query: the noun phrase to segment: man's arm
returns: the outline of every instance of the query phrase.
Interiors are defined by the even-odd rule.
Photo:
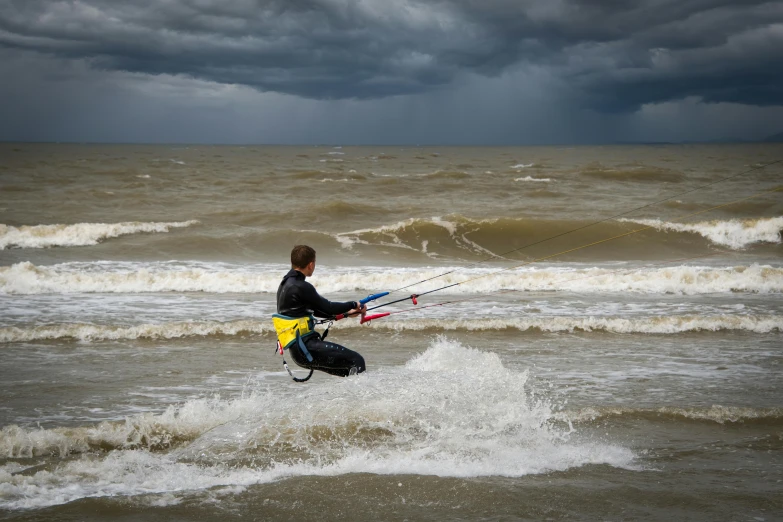
[[[314,312],[315,316],[321,318],[330,317],[348,312],[355,309],[359,303],[353,302],[332,302],[320,295],[310,283],[305,283],[302,287],[302,291],[301,296],[306,303]]]

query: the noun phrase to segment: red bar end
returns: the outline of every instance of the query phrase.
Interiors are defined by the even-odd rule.
[[[375,319],[385,317],[391,314],[387,312],[385,313],[381,313],[370,315],[365,316],[361,318],[360,323],[361,324],[363,324],[371,321]]]

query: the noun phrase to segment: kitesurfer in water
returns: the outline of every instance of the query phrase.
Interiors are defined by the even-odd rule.
[[[295,362],[301,367],[323,371],[330,374],[343,377],[364,372],[366,368],[364,359],[360,354],[343,346],[323,340],[320,334],[313,329],[313,316],[321,318],[330,318],[342,314],[360,315],[366,312],[366,306],[356,302],[331,302],[320,295],[305,278],[313,275],[316,264],[316,251],[307,245],[296,245],[291,252],[291,269],[283,278],[277,292],[277,315],[275,319],[279,338],[288,349]],[[291,334],[286,338],[281,332],[295,328],[299,334]]]

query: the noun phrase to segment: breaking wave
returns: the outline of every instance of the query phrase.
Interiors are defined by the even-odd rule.
[[[635,268],[612,270],[606,268],[528,267],[513,270],[446,267],[436,268],[406,269],[379,267],[363,267],[362,278],[356,277],[356,270],[330,270],[324,275],[315,275],[311,280],[322,294],[338,292],[374,292],[405,286],[414,282],[452,272],[429,283],[410,289],[416,292],[468,281],[443,291],[439,295],[455,294],[459,295],[507,291],[573,291],[590,293],[633,292],[652,294],[679,294],[690,295],[733,292],[768,293],[783,292],[783,268],[754,264],[749,266],[717,267],[680,266],[656,268]],[[215,293],[275,293],[286,268],[229,265],[146,263],[76,263],[47,266],[39,266],[24,262],[0,268],[0,294],[93,293],[204,292]]]
[[[515,181],[537,182],[550,182],[553,180],[550,178],[535,178],[530,176],[526,176],[526,177],[515,178]]]
[[[783,332],[783,317],[776,315],[754,315],[704,314],[648,316],[630,318],[613,316],[565,316],[519,315],[499,317],[478,317],[449,319],[437,318],[424,318],[409,314],[404,319],[386,318],[361,326],[358,321],[345,321],[340,323],[339,330],[349,332],[361,328],[397,331],[417,331],[437,333],[448,331],[495,331],[513,329],[523,332],[603,332],[627,334],[677,334],[693,332],[713,332],[733,330],[760,333]],[[126,326],[72,323],[24,327],[13,326],[0,328],[0,342],[24,342],[63,339],[72,339],[82,341],[151,339],[172,339],[188,337],[259,335],[273,333],[271,321],[242,319],[235,321],[194,321]]]
[[[157,292],[209,292],[216,293],[239,292],[275,292],[284,271],[263,271],[259,273],[249,270],[234,270],[215,267],[171,265],[163,263],[142,264],[124,263],[113,269],[105,264],[68,264],[40,267],[28,262],[0,268],[0,293],[16,294],[71,293],[134,293]]]
[[[749,219],[735,219],[723,221],[717,220],[688,224],[672,223],[654,219],[645,219],[637,220],[621,219],[620,221],[634,222],[663,231],[685,232],[698,234],[708,239],[713,243],[735,249],[742,249],[754,243],[781,243],[781,230],[783,230],[783,216],[773,218]]]
[[[129,496],[157,493],[174,494],[220,486],[245,486],[299,476],[337,476],[353,473],[431,475],[446,477],[521,476],[566,470],[590,464],[602,464],[625,469],[637,469],[636,456],[630,449],[602,440],[573,436],[574,428],[553,422],[556,406],[531,395],[527,372],[505,368],[497,354],[482,352],[441,337],[402,367],[389,368],[348,379],[315,380],[306,387],[270,391],[254,390],[239,399],[192,400],[158,414],[137,415],[122,422],[104,422],[92,427],[43,429],[11,426],[0,429],[0,451],[12,460],[93,452],[92,458],[61,460],[27,468],[12,461],[0,467],[0,482],[4,483],[0,506],[9,510],[61,504],[86,497]]]
[[[167,232],[172,228],[188,227],[200,223],[192,220],[183,222],[126,222],[110,224],[102,223],[83,223],[67,225],[61,224],[26,226],[17,227],[0,224],[0,249],[17,248],[37,248],[83,246],[94,245],[105,239],[140,233],[158,233]]]
[[[494,221],[475,221],[456,216],[451,219],[445,219],[436,216],[430,219],[423,219],[413,218],[390,225],[375,228],[363,229],[338,234],[336,238],[344,248],[350,249],[355,245],[370,245],[401,248],[421,252],[427,254],[430,246],[443,247],[448,250],[460,250],[483,255],[494,255],[489,250],[481,246],[477,242],[467,238],[467,234],[477,230],[476,225],[480,226]]]
[[[238,320],[229,322],[209,321],[189,321],[127,326],[69,323],[65,324],[53,324],[28,328],[14,327],[0,327],[0,342],[23,342],[62,339],[73,339],[83,341],[149,339],[172,339],[195,336],[199,337],[210,336],[231,336],[266,333],[273,330],[269,321]]]
[[[192,440],[202,433],[242,414],[253,400],[222,401],[216,398],[191,400],[180,406],[170,406],[161,414],[143,413],[119,422],[104,421],[95,426],[85,427],[44,429],[40,428],[24,428],[14,425],[0,429],[0,453],[6,458],[31,458],[43,456],[66,456],[70,454],[117,449],[136,449],[159,450]]]
[[[690,332],[711,332],[729,330],[739,330],[757,333],[783,332],[783,317],[773,315],[741,316],[721,314],[717,315],[650,316],[634,318],[603,316],[569,317],[548,317],[544,316],[495,318],[447,319],[431,319],[409,318],[402,320],[382,320],[370,323],[369,327],[402,331],[420,330],[437,332],[454,330],[477,331],[487,331],[513,329],[521,331],[560,332],[604,332],[630,334],[638,333],[647,334],[676,334]],[[348,327],[359,327],[359,324],[349,324]]]
[[[526,245],[545,243],[550,238],[568,235],[571,231],[585,228],[566,243],[572,248],[625,234],[632,230],[632,223],[639,223],[651,228],[643,233],[644,242],[630,250],[626,243],[607,249],[605,245],[597,251],[602,256],[612,258],[618,254],[626,256],[631,253],[639,258],[659,252],[671,242],[669,231],[695,232],[714,244],[739,249],[755,243],[780,243],[780,230],[783,225],[783,217],[769,219],[718,221],[684,225],[652,220],[632,220],[624,219],[585,226],[586,222],[576,221],[509,218],[473,219],[458,215],[428,218],[413,218],[388,225],[339,233],[333,236],[345,249],[351,249],[358,245],[402,249],[418,252],[435,258],[445,256],[465,257],[465,255],[485,257],[509,251],[522,250],[515,257],[525,256]],[[703,253],[705,244],[679,242],[677,249]],[[546,191],[539,196],[560,196]]]

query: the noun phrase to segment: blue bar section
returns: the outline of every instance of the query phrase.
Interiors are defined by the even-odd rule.
[[[366,303],[380,298],[385,296],[389,294],[389,292],[383,292],[381,293],[373,294],[359,301],[361,305],[367,304]]]

